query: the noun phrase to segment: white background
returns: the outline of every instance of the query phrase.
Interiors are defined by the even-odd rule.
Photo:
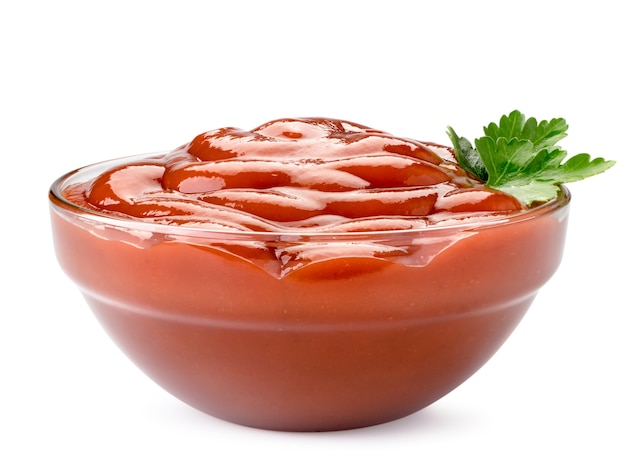
[[[377,1],[233,1],[211,2],[25,0],[0,3],[0,146],[2,299],[0,310],[0,454],[127,455],[269,453],[280,455],[324,453],[368,454],[575,454],[625,455],[626,399],[624,308],[624,213],[626,75],[623,64],[626,33],[618,1],[435,1],[423,2]],[[446,142],[446,125],[473,139],[485,124],[514,109],[539,118],[566,117],[571,127],[564,148],[619,160],[606,174],[569,186],[574,195],[566,253],[560,270],[543,290],[521,325],[497,355],[475,376],[436,404],[404,420],[360,430],[321,434],[276,433],[245,428],[214,419],[184,405],[144,377],[110,342],[54,259],[47,212],[47,190],[52,180],[66,171],[98,160],[174,148],[202,131],[225,126],[251,128],[274,118],[290,116],[325,116],[342,118],[418,139]]]

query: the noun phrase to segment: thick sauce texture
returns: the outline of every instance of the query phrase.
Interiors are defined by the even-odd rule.
[[[336,231],[364,231],[393,230],[420,227],[445,220],[466,218],[472,214],[501,214],[522,210],[520,203],[511,196],[486,188],[459,167],[452,152],[445,147],[392,136],[384,132],[346,121],[324,118],[295,118],[272,121],[250,131],[233,128],[222,128],[199,135],[188,144],[166,155],[147,159],[107,171],[84,188],[74,189],[69,197],[98,210],[169,224],[186,224],[224,230],[259,231],[327,230]]]
[[[427,406],[459,385],[487,361],[515,328],[539,289],[556,270],[562,254],[568,207],[566,202],[539,215],[477,229],[455,229],[459,220],[487,218],[525,210],[513,197],[487,189],[460,169],[448,148],[399,138],[349,122],[318,118],[277,120],[250,131],[228,128],[205,133],[173,152],[110,169],[91,181],[69,187],[64,196],[80,206],[132,220],[154,221],[173,233],[192,232],[177,225],[205,227],[221,231],[208,237],[140,231],[96,220],[52,197],[52,225],[58,260],[68,275],[77,283],[98,319],[125,353],[158,384],[187,403],[214,416],[250,426],[286,430],[333,430],[367,426],[399,418]],[[312,242],[306,237],[284,235],[302,230],[337,233]],[[408,229],[434,224],[443,228],[415,232]]]

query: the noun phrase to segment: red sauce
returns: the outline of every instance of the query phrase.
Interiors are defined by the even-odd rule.
[[[91,210],[122,216],[124,220],[96,217],[64,202],[52,188],[52,225],[57,255],[64,270],[78,285],[99,320],[119,346],[147,374],[176,397],[209,414],[249,426],[287,430],[334,430],[366,426],[399,418],[427,406],[459,385],[489,359],[519,322],[538,290],[552,276],[561,258],[567,218],[567,196],[527,214],[512,214],[526,209],[513,197],[489,189],[460,169],[448,147],[401,138],[344,121],[314,118],[276,120],[250,131],[229,128],[206,132],[173,152],[110,169],[94,179],[63,189],[64,198]],[[455,227],[458,221],[488,218],[511,213],[510,219],[486,226]],[[443,229],[409,231],[430,224]],[[135,219],[167,225],[144,225]],[[299,236],[305,230],[322,235]],[[368,233],[338,235],[335,231]],[[208,228],[190,231],[186,226]]]
[[[334,228],[339,231],[393,229],[422,226],[450,218],[463,219],[474,213],[502,214],[521,210],[522,206],[514,197],[488,188],[460,168],[451,150],[443,146],[398,137],[351,122],[324,118],[278,119],[249,131],[233,128],[222,128],[199,135],[188,144],[166,155],[147,159],[107,171],[84,188],[84,201],[76,201],[99,210],[163,223],[220,225],[228,230],[277,231],[300,229]]]

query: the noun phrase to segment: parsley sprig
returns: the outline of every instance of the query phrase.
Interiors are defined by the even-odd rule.
[[[589,154],[583,153],[573,156],[563,163],[568,153],[556,144],[567,135],[568,125],[564,119],[560,118],[538,122],[534,117],[526,119],[523,114],[516,110],[501,117],[499,124],[491,123],[483,128],[485,136],[474,140],[475,147],[468,139],[459,136],[452,128],[448,126],[448,135],[452,142],[457,159],[463,168],[483,181],[487,186],[513,195],[523,203],[529,205],[535,202],[547,201],[556,197],[560,190],[559,184],[577,181],[603,172],[615,164],[615,161],[601,158],[591,159]]]

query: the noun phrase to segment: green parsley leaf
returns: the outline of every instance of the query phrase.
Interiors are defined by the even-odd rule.
[[[615,161],[596,158],[592,160],[589,154],[583,153],[573,156],[563,163],[568,153],[556,144],[567,135],[568,126],[565,120],[560,118],[538,122],[535,118],[526,119],[524,115],[517,110],[501,117],[499,124],[491,123],[483,128],[485,136],[475,139],[474,145],[467,139],[459,136],[452,128],[448,126],[448,134],[453,145],[458,162],[466,171],[474,175],[489,187],[511,194],[527,205],[552,199],[558,195],[561,184],[577,181],[604,172],[615,164]]]
[[[477,150],[474,149],[470,141],[465,138],[459,138],[455,131],[450,127],[448,127],[448,134],[453,144],[459,164],[467,171],[473,174],[483,181],[486,181],[488,177],[487,172],[483,163]]]

